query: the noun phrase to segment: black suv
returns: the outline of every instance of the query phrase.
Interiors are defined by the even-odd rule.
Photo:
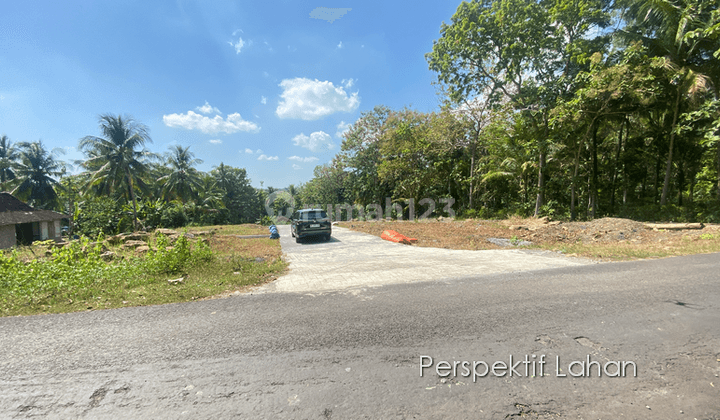
[[[325,240],[329,240],[331,236],[331,223],[330,219],[324,210],[318,209],[303,209],[293,213],[291,221],[291,235],[296,238],[296,242],[300,243],[303,238],[311,236],[322,236]]]

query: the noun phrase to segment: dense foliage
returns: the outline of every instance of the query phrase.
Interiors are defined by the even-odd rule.
[[[264,199],[268,193],[252,187],[244,169],[231,167],[221,163],[207,174],[193,167],[202,162],[186,147],[175,146],[163,157],[140,148],[151,141],[147,127],[129,117],[106,114],[99,116],[101,137],[87,136],[78,141],[87,158],[78,163],[84,171],[75,175],[66,175],[64,162],[58,160],[55,153],[47,150],[41,142],[13,144],[6,135],[0,138],[0,187],[8,190],[37,208],[58,210],[72,217],[73,233],[94,237],[100,234],[114,234],[138,229],[175,228],[190,225],[238,224],[259,221],[264,214]]]
[[[344,135],[341,150],[330,163],[315,168],[313,179],[297,188],[291,185],[282,197],[273,189],[253,189],[245,170],[220,164],[207,174],[193,168],[200,162],[188,148],[174,147],[163,157],[143,149],[151,141],[147,128],[129,117],[105,114],[99,117],[101,137],[85,136],[78,146],[87,155],[79,175],[63,176],[62,164],[40,143],[13,143],[5,136],[0,137],[0,185],[39,208],[53,208],[75,216],[76,232],[94,235],[143,228],[264,221],[269,224],[265,204],[278,215],[304,205],[347,204],[364,210],[398,204],[397,215],[408,215],[411,198],[416,204],[416,212],[422,212],[420,200],[454,200],[454,212],[470,216],[543,215],[572,219],[617,215],[634,218],[720,221],[720,11],[716,0],[474,0],[461,3],[426,57],[446,104],[439,111],[428,113],[379,106],[363,113]]]
[[[456,212],[474,216],[543,215],[575,219],[615,215],[644,219],[720,221],[720,13],[717,2],[705,0],[632,0],[612,2],[604,0],[552,0],[532,2],[517,0],[471,1],[461,3],[450,23],[441,25],[441,35],[426,57],[447,102],[439,112],[424,113],[406,109],[394,110],[381,106],[363,114],[345,134],[341,149],[331,163],[315,168],[315,177],[299,191],[303,203],[350,203],[363,207],[373,203],[397,202],[406,205],[411,199],[453,197]]]

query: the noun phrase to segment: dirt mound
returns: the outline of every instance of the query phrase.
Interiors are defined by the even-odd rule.
[[[587,222],[578,222],[540,225],[530,232],[518,236],[537,241],[570,243],[581,242],[615,242],[622,241],[639,242],[647,239],[648,232],[643,223],[626,219],[616,218],[602,218]]]

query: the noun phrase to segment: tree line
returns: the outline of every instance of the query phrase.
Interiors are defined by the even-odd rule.
[[[394,110],[380,105],[362,115],[345,134],[340,151],[329,164],[316,167],[313,179],[298,189],[301,203],[350,203],[360,206],[385,202],[386,196],[401,204],[411,199],[453,197],[456,212],[470,216],[545,215],[569,219],[587,219],[610,215],[646,219],[720,220],[720,13],[716,0],[539,0],[476,0],[461,3],[426,57],[430,69],[437,74],[437,86],[444,103],[440,111],[425,113],[409,109]]]
[[[208,173],[197,170],[195,166],[202,163],[188,147],[170,146],[169,151],[163,155],[150,152],[145,147],[151,140],[147,127],[128,116],[105,114],[99,117],[100,136],[86,136],[79,140],[79,147],[86,159],[74,163],[81,169],[80,173],[72,175],[67,172],[70,165],[59,159],[60,150],[48,150],[42,142],[21,142],[14,144],[5,134],[0,139],[0,187],[36,208],[56,210],[72,216],[75,232],[88,235],[111,234],[140,228],[179,227],[190,224],[205,225],[256,222],[264,217],[264,203],[268,191],[252,188],[246,170],[221,163]]]

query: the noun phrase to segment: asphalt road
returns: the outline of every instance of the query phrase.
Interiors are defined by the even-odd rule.
[[[48,316],[0,318],[0,418],[165,418],[420,419],[449,418],[720,419],[720,254],[647,261],[589,265],[528,272],[393,285],[320,294],[298,293],[262,293],[201,302]],[[450,377],[440,377],[434,368],[443,361],[498,363],[533,355],[546,359],[544,376],[525,374],[522,367],[511,378],[500,369],[475,379],[463,376],[462,363]],[[561,377],[572,362],[588,361],[604,364],[614,361],[637,366],[637,377],[630,368],[624,377],[598,376],[593,364],[590,377]],[[420,371],[430,356],[435,366]]]

